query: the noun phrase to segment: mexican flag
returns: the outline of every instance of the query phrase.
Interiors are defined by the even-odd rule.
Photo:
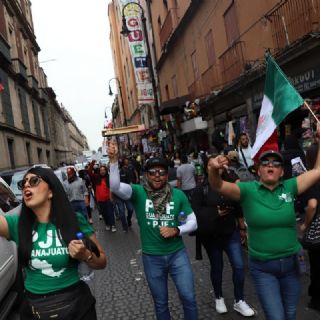
[[[267,55],[267,64],[264,94],[257,127],[255,144],[252,148],[252,157],[255,161],[258,160],[260,154],[268,150],[273,150],[278,151],[277,134],[277,127],[286,117],[290,113],[305,103],[303,99],[286,77],[283,72],[274,60],[271,55]]]

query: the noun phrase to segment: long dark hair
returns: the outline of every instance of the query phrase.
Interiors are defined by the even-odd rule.
[[[99,185],[100,185],[102,180],[105,179],[106,181],[107,186],[109,187],[109,178],[108,167],[105,165],[100,165],[99,171],[97,175],[96,176],[96,184]],[[105,168],[106,172],[106,174],[107,175],[103,176],[100,174],[100,170],[102,167]]]
[[[61,237],[67,247],[71,240],[76,239],[76,233],[80,231],[79,224],[75,213],[68,199],[64,189],[59,180],[51,169],[39,167],[32,168],[25,174],[24,178],[30,173],[40,176],[49,186],[53,195],[51,207],[51,211],[49,217],[49,221],[56,226],[58,237]],[[36,215],[33,213],[32,209],[28,208],[23,199],[21,213],[19,220],[18,232],[19,234],[19,245],[18,249],[19,259],[23,266],[28,266],[30,260],[32,248],[32,243],[33,229],[36,229],[37,225]]]

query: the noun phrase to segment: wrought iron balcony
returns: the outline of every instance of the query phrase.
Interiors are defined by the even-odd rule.
[[[239,41],[235,43],[224,52],[219,58],[221,68],[222,80],[224,84],[226,84],[239,77],[242,73],[244,69],[245,64],[243,50],[244,52],[244,43]]]
[[[281,3],[267,18],[271,20],[272,30],[272,35],[275,49],[278,51],[293,43],[307,34],[315,31],[319,31],[320,23],[320,0],[314,0],[310,1],[302,0],[291,0]]]
[[[220,89],[221,85],[221,81],[222,82],[220,78],[219,68],[218,66],[214,64],[215,65],[210,66],[206,71],[202,73],[201,79],[202,79],[203,90],[204,94],[210,94],[211,91],[215,90]]]

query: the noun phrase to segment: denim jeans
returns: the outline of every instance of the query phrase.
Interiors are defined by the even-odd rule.
[[[87,208],[86,210],[85,202],[81,200],[73,200],[75,201],[71,201],[71,204],[75,212],[79,212],[80,213],[87,219],[88,219]]]
[[[297,268],[295,254],[288,257],[266,261],[257,260],[251,257],[249,259],[249,264],[251,273],[259,300],[263,309],[267,320],[296,320],[296,309],[300,295],[301,287],[299,274]]]
[[[109,200],[105,201],[100,201],[98,202],[100,210],[104,219],[106,225],[109,226],[114,226],[115,224],[115,220],[113,206],[112,202]]]
[[[236,301],[244,300],[244,265],[239,230],[240,229],[236,228],[235,229],[230,237],[226,237],[213,239],[212,237],[201,237],[200,235],[200,240],[204,247],[207,253],[210,263],[211,268],[210,273],[212,285],[214,289],[215,295],[217,299],[223,297],[222,288],[223,260],[223,251],[225,251],[228,257],[231,264],[233,274],[232,276],[234,288],[234,296]]]
[[[170,275],[176,287],[183,306],[185,320],[198,320],[197,302],[196,304],[193,276],[191,265],[185,249],[183,249],[171,254],[162,256],[156,255],[150,255],[144,254],[142,255],[145,274],[154,302],[157,320],[171,320],[168,304],[168,275]]]
[[[114,195],[113,196],[113,200],[118,209],[120,219],[122,224],[122,228],[125,230],[129,229],[128,228],[128,221],[132,222],[131,221],[131,220],[133,213],[133,206],[130,200],[124,200]],[[125,213],[125,208],[127,208],[127,213],[128,211],[127,219]]]

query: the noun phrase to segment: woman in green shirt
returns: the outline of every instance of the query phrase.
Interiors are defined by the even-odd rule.
[[[250,269],[259,299],[267,319],[272,320],[296,320],[296,310],[300,293],[300,283],[297,262],[297,254],[301,247],[297,239],[294,206],[294,197],[306,190],[320,179],[320,153],[318,148],[317,160],[314,169],[292,179],[282,180],[283,172],[283,159],[281,153],[270,150],[260,155],[258,173],[261,181],[233,183],[222,180],[219,174],[219,169],[228,166],[227,160],[222,155],[210,160],[208,165],[209,171],[209,181],[212,188],[233,200],[240,201],[248,227],[248,241]],[[317,137],[320,137],[320,126],[317,130]]]
[[[80,280],[78,269],[79,262],[86,262],[91,269],[103,269],[106,264],[106,256],[101,246],[98,242],[92,228],[80,214],[75,214],[60,182],[51,169],[37,167],[29,170],[19,184],[23,194],[23,201],[20,216],[0,216],[0,236],[15,241],[18,247],[19,262],[24,269],[25,273],[24,285],[25,289],[25,298],[20,311],[20,320],[54,317],[60,319],[96,319],[95,300],[86,284]],[[78,240],[76,235],[80,232],[85,235],[85,241]]]

